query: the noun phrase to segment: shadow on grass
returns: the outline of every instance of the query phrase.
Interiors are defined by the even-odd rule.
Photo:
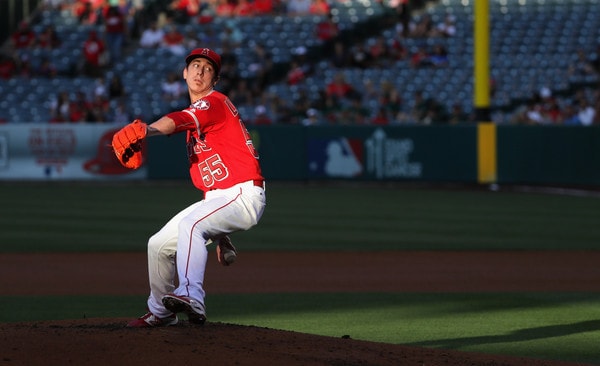
[[[502,343],[519,342],[557,337],[600,330],[600,320],[591,320],[570,324],[554,325],[523,329],[512,332],[508,334],[498,335],[466,337],[441,339],[411,343],[411,345],[446,348],[447,349],[454,349],[462,347],[468,344],[469,346]]]

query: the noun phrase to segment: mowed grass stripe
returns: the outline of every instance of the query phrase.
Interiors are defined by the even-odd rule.
[[[597,228],[600,198],[502,192],[428,189],[365,185],[316,186],[271,183],[267,189],[268,205],[259,226],[247,232],[234,234],[234,240],[248,250],[459,250],[598,249],[600,245],[600,232]],[[145,250],[146,240],[178,211],[201,197],[188,181],[169,183],[56,183],[4,183],[0,185],[0,251],[84,251]]]

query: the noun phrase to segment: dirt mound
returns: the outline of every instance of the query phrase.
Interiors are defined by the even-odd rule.
[[[129,319],[85,319],[81,320],[0,324],[2,351],[0,365],[99,365],[118,364],[131,366],[166,365],[182,362],[193,362],[205,365],[278,365],[342,366],[365,365],[389,366],[406,365],[461,365],[487,365],[566,366],[570,363],[550,361],[404,346],[354,340],[347,337],[335,338],[255,327],[209,322],[202,326],[195,326],[183,321],[172,327],[148,329],[131,329],[123,327]]]
[[[210,322],[203,327],[194,327],[185,322],[175,327],[142,330],[123,328],[130,319],[81,319],[83,320],[16,323],[0,323],[0,366],[27,365],[176,365],[179,360],[205,365],[311,365],[343,366],[366,365],[416,365],[477,366],[510,365],[547,366],[574,365],[569,363],[385,344]],[[600,252],[538,252],[391,252],[357,253],[347,252],[313,253],[242,253],[244,258],[231,267],[220,267],[214,258],[209,262],[207,288],[208,294],[223,293],[301,292],[384,292],[591,291],[600,291]],[[146,253],[16,253],[0,255],[0,290],[4,295],[21,296],[43,295],[62,296],[94,294],[109,295],[147,294]]]

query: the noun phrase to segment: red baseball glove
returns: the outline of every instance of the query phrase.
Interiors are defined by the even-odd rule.
[[[143,164],[142,143],[147,133],[147,125],[137,118],[131,123],[125,126],[120,130],[114,134],[112,141],[112,147],[118,159],[121,163],[124,166],[131,169],[138,169]]]

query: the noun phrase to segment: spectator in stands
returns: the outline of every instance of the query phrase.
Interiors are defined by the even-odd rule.
[[[389,44],[389,46],[390,58],[394,61],[398,61],[407,59],[409,54],[407,49],[402,40],[397,38],[395,38],[388,40]]]
[[[339,26],[337,22],[335,22],[333,15],[329,12],[324,19],[317,23],[315,30],[315,34],[317,38],[321,41],[325,42],[329,42],[335,39],[339,34]]]
[[[232,20],[228,20],[225,25],[224,29],[220,36],[220,42],[225,43],[234,48],[241,46],[245,39],[244,33],[240,30],[238,26],[236,21]]]
[[[235,87],[240,78],[236,54],[233,51],[231,46],[226,43],[222,43],[221,60],[221,77],[218,86],[219,91],[221,91],[227,94]]]
[[[267,15],[274,14],[275,10],[275,7],[274,0],[254,0],[254,6],[255,14],[259,16],[262,15]]]
[[[10,38],[10,42],[12,49],[17,50],[22,50],[31,48],[35,45],[36,39],[36,35],[30,26],[28,22],[22,21],[19,25],[18,29],[12,34]]]
[[[349,98],[349,103],[342,105],[341,114],[339,119],[338,124],[351,125],[364,125],[368,123],[371,117],[371,112],[368,108],[364,106],[359,95],[354,95]]]
[[[309,13],[312,15],[329,15],[330,13],[330,6],[327,0],[312,0],[309,9]]]
[[[229,90],[229,97],[234,105],[249,105],[253,104],[254,99],[254,95],[248,84],[247,79],[240,78],[233,88]]]
[[[286,11],[288,16],[297,16],[308,15],[310,12],[310,8],[312,0],[288,0],[287,2]]]
[[[45,26],[43,30],[37,35],[36,42],[36,47],[43,49],[49,50],[59,48],[62,42],[55,29],[53,25],[49,25]]]
[[[446,109],[443,103],[433,98],[429,98],[427,108],[425,115],[418,123],[426,125],[443,124],[448,124],[448,117]]]
[[[327,94],[326,90],[319,91],[319,96],[313,104],[312,102],[312,108],[319,110],[324,121],[331,124],[336,123],[342,108],[341,104],[336,97]]]
[[[110,6],[107,11],[105,18],[104,16],[105,30],[105,35],[111,62],[114,63],[121,60],[123,46],[126,38],[127,30],[126,20],[117,6]]]
[[[61,114],[56,112],[52,112],[48,121],[50,123],[61,123],[68,122],[68,119],[64,118]]]
[[[126,97],[126,92],[122,80],[120,76],[115,74],[110,77],[107,89],[108,89],[108,96],[110,100],[122,98]]]
[[[576,106],[571,102],[567,102],[564,106],[563,111],[562,125],[580,125],[581,123],[579,119],[578,110]]]
[[[106,49],[104,41],[99,36],[95,29],[89,32],[88,37],[83,45],[83,63],[82,70],[84,75],[91,77],[98,77],[102,75],[104,71],[104,67],[105,63],[103,59]]]
[[[272,119],[269,115],[265,106],[261,105],[257,105],[254,112],[254,117],[251,121],[251,124],[256,125],[270,125],[274,124]]]
[[[165,27],[165,32],[161,43],[160,48],[165,49],[175,55],[183,55],[188,51],[185,47],[185,38],[183,34],[177,29],[175,25],[171,24]]]
[[[248,70],[250,74],[248,78],[250,81],[250,88],[256,92],[259,93],[266,88],[268,84],[272,81],[273,70],[274,66],[273,57],[270,51],[261,43],[257,41],[251,49],[251,51],[247,56],[248,60],[252,60],[248,65]]]
[[[364,69],[371,68],[376,60],[372,58],[370,53],[365,44],[361,42],[362,43],[355,44],[351,52],[351,66]]]
[[[456,32],[456,23],[455,25],[456,17],[451,14],[447,14],[444,18],[442,22],[437,25],[431,32],[431,37],[440,37],[449,38],[455,36]]]
[[[232,1],[228,0],[215,0],[214,10],[215,14],[215,16],[220,17],[232,17],[235,5],[236,4]]]
[[[165,80],[161,84],[161,89],[164,100],[168,101],[179,100],[183,97],[187,95],[187,90],[185,84],[181,80],[180,75],[174,72],[169,72],[166,76]]]
[[[17,74],[22,77],[28,78],[29,77],[34,76],[35,72],[28,53],[23,53],[19,56],[19,60],[17,68]]]
[[[379,106],[379,107],[375,115],[371,119],[369,124],[381,126],[389,125],[391,122],[390,116],[388,114],[388,110],[383,106]]]
[[[92,122],[105,122],[109,121],[110,109],[110,104],[108,99],[104,95],[96,94],[92,99],[90,103],[91,108],[86,111],[85,121]]]
[[[158,48],[161,44],[163,40],[165,33],[162,28],[159,28],[157,21],[152,21],[148,27],[142,31],[141,37],[139,43],[140,46],[144,48]]]
[[[430,99],[426,97],[423,91],[419,89],[413,93],[413,98],[410,102],[409,108],[407,112],[400,111],[396,118],[400,123],[406,123],[413,124],[422,123],[424,120],[432,103]]]
[[[76,93],[75,99],[70,100],[68,109],[69,113],[68,120],[71,122],[85,122],[87,116],[87,112],[92,109],[92,104],[88,99],[85,92],[81,90]]]
[[[108,90],[105,79],[103,76],[102,76],[95,79],[94,84],[92,95],[95,97],[96,96],[101,96],[108,99]]]
[[[126,102],[120,101],[113,110],[110,111],[108,118],[109,121],[123,125],[129,124],[132,120],[132,115],[127,109]]]
[[[215,29],[209,24],[202,26],[202,31],[199,35],[199,44],[207,47],[216,48],[218,44],[220,46],[219,40],[219,36],[215,33]],[[225,44],[224,47],[228,47]],[[194,48],[189,48],[192,49]]]
[[[351,65],[351,57],[344,43],[340,40],[336,40],[333,46],[332,54],[329,60],[331,65],[336,68],[343,68]]]
[[[254,16],[255,14],[254,4],[252,1],[244,0],[237,0],[237,1],[233,9],[233,16],[236,17],[245,17]]]
[[[428,57],[429,63],[434,67],[443,67],[448,66],[449,60],[447,51],[445,47],[441,44],[435,44],[432,46],[432,50]]]
[[[39,64],[34,71],[34,75],[45,78],[53,78],[57,76],[58,72],[56,67],[47,56],[43,56],[40,60]]]
[[[588,58],[588,56],[583,48],[581,48],[576,51],[575,59],[571,61],[568,67],[568,75],[576,77],[577,76],[595,75],[597,73],[592,62]]]
[[[291,102],[288,100],[283,100],[279,95],[274,95],[271,100],[270,109],[275,123],[288,125],[291,124],[297,124],[298,122],[295,117],[294,112],[291,106]]]
[[[400,93],[395,86],[391,80],[385,79],[381,81],[379,89],[378,104],[385,109],[388,115],[393,116],[397,115],[400,111],[403,105],[403,101]]]
[[[98,13],[94,6],[92,2],[85,0],[77,0],[72,8],[73,15],[77,18],[80,24],[85,25],[93,25],[97,24],[98,20]]]
[[[448,118],[448,123],[449,125],[453,125],[464,124],[470,122],[470,119],[468,114],[464,112],[463,105],[457,102],[453,104],[452,104]]]
[[[16,74],[17,70],[17,64],[12,56],[6,53],[0,51],[0,79],[10,79]]]
[[[390,0],[387,5],[393,10],[396,15],[397,26],[396,28],[399,33],[403,37],[408,37],[410,32],[411,11],[410,4],[410,0]]]
[[[590,126],[594,123],[596,115],[596,111],[594,107],[587,98],[583,97],[578,100],[578,111],[577,113],[579,121],[582,126]]]
[[[291,103],[292,115],[292,122],[299,125],[306,116],[306,112],[312,107],[310,96],[306,88],[297,88],[297,91],[293,95]]]
[[[302,119],[301,124],[305,126],[313,126],[321,124],[321,118],[318,110],[317,110],[313,108],[309,108],[306,112],[306,115],[304,119]]]
[[[434,24],[430,15],[424,12],[419,18],[415,19],[414,23],[414,27],[410,31],[410,36],[416,38],[425,38],[430,36],[432,31],[434,28]]]
[[[523,115],[524,119],[523,119],[522,123],[528,125],[545,125],[550,123],[544,118],[542,106],[537,99],[532,99],[527,103],[526,108]]]
[[[430,56],[427,49],[423,44],[417,47],[415,52],[411,55],[410,59],[410,63],[411,67],[416,68],[427,67],[432,65],[430,60]]]
[[[201,6],[201,2],[198,0],[172,0],[168,7],[171,16],[176,23],[183,24],[187,24],[191,18],[195,18],[199,15]]]
[[[386,40],[384,36],[380,35],[368,43],[368,47],[367,49],[370,59],[374,61],[372,66],[379,67],[387,67],[392,59],[392,55],[389,48]]]
[[[541,106],[541,111],[544,119],[547,123],[552,124],[557,124],[561,123],[562,119],[562,112],[557,100],[552,94],[552,91],[547,87],[541,88],[538,96],[537,97],[537,101]]]
[[[350,97],[355,93],[354,89],[351,84],[347,83],[345,76],[342,72],[339,72],[334,75],[332,80],[326,84],[326,94],[336,99],[337,101],[341,101]]]
[[[286,76],[286,80],[289,86],[290,85],[297,85],[305,81],[306,75],[302,65],[299,64],[297,60],[293,60],[292,59],[290,68]]]
[[[52,116],[52,120],[57,121],[55,122],[69,121],[70,111],[70,97],[68,91],[59,91],[50,101],[50,115]]]

